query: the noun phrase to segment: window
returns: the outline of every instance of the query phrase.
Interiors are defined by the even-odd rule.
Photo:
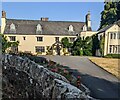
[[[42,32],[42,27],[39,23],[37,26],[36,33],[38,33]]]
[[[113,33],[110,33],[110,39],[113,39]]]
[[[120,39],[120,33],[118,33],[118,39]]]
[[[87,28],[85,24],[83,27],[83,31],[87,31]]]
[[[116,44],[115,49],[115,53],[118,53],[118,46]]]
[[[114,33],[114,39],[116,39],[116,33]]]
[[[45,47],[43,46],[35,46],[36,53],[37,52],[45,52]]]
[[[16,29],[14,24],[12,23],[10,26],[10,32],[12,33],[16,33]]]
[[[37,41],[43,41],[43,37],[37,37]]]
[[[73,32],[74,30],[73,26],[71,24],[68,29],[70,32]]]
[[[109,52],[112,53],[112,45],[110,45]]]
[[[120,55],[120,45],[118,45],[118,52]]]
[[[55,41],[59,42],[57,41],[59,41],[59,37],[55,37]]]
[[[12,52],[17,53],[18,51],[18,47],[16,46],[12,46],[11,49]]]
[[[76,37],[70,37],[70,42],[74,42],[75,38]]]
[[[26,37],[24,35],[23,40],[26,40]]]
[[[10,41],[16,41],[16,37],[14,36],[9,36]]]

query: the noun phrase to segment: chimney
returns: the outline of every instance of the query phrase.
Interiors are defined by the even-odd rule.
[[[6,12],[4,11],[2,11],[2,18],[6,18]]]
[[[49,19],[50,18],[46,18],[42,17],[41,20],[42,21],[48,21]]]
[[[90,11],[88,11],[88,14],[86,16],[86,21],[87,31],[91,31],[92,30],[91,27],[91,22],[90,18],[91,14],[90,16]]]

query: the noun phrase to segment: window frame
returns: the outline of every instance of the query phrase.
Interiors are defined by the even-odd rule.
[[[110,35],[110,39],[113,39],[113,33],[111,31]]]
[[[113,35],[113,39],[116,39],[116,33],[112,33],[115,35]]]
[[[23,36],[23,40],[26,40],[26,36]]]
[[[61,37],[55,37],[55,41],[58,42],[60,38]]]
[[[38,53],[40,52],[43,53],[45,52],[45,46],[35,46],[35,52]]]
[[[9,40],[12,41],[16,41],[16,36],[9,36]]]
[[[36,36],[38,37],[36,37],[37,41],[38,42],[42,42],[43,41],[43,37]]]

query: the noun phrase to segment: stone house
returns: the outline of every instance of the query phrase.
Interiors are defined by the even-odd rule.
[[[70,42],[72,42],[79,36],[83,38],[86,38],[87,36],[91,36],[97,33],[98,32],[93,32],[91,28],[90,11],[86,16],[86,22],[82,22],[66,21],[50,21],[49,18],[42,18],[39,20],[30,20],[10,19],[6,18],[6,12],[4,11],[2,11],[1,23],[1,33],[5,35],[9,41],[13,42],[14,41],[19,41],[19,46],[13,49],[17,50],[15,51],[25,52],[29,52],[33,54],[39,54],[44,55],[48,54],[48,51],[52,50],[52,55],[62,55],[64,54],[61,42],[60,42],[62,38],[67,37],[69,38]],[[68,52],[67,49],[66,52]]]

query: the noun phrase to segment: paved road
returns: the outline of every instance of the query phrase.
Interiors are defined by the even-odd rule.
[[[86,57],[70,56],[43,56],[46,58],[54,61],[66,66],[68,66],[72,69],[77,69],[73,72],[76,77],[79,73],[81,75],[82,79],[82,83],[86,85],[91,91],[91,96],[95,98],[101,99],[103,100],[110,99],[114,100],[113,99],[117,100],[118,96],[119,98],[118,91],[118,79],[114,76],[105,71],[89,61],[90,60]],[[119,92],[120,94],[120,91]]]
[[[0,100],[1,100],[2,96],[2,68],[0,63]]]

